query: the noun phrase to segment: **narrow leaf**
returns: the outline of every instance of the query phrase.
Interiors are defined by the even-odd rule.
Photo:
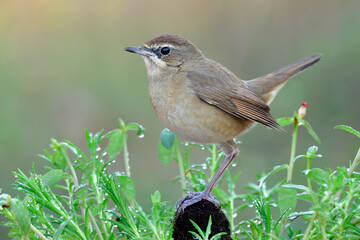
[[[301,185],[291,184],[286,184],[282,185],[282,189],[283,188],[293,189],[300,190],[304,191],[309,192],[309,188],[305,186]]]
[[[197,237],[199,238],[197,239],[203,239],[205,238],[205,234],[202,230],[193,220],[189,219],[191,223],[198,232],[200,234],[201,238],[198,237],[200,236],[196,233],[194,232],[190,232],[193,234]]]
[[[278,172],[282,170],[287,168],[289,166],[286,164],[282,164],[284,165],[278,165],[274,167],[272,171],[271,171],[263,177],[258,180],[259,186],[263,186],[262,185],[269,177]]]
[[[290,214],[288,215],[290,216],[288,216],[290,220],[293,220],[298,217],[300,216],[304,217],[302,216],[310,216],[314,214],[314,211],[306,211],[304,212],[294,212]]]
[[[277,121],[280,126],[286,126],[294,123],[294,118],[290,117],[285,117],[281,118],[278,118]]]
[[[321,144],[321,142],[318,136],[312,128],[310,124],[307,121],[303,120],[302,121],[302,122],[308,131],[308,132],[314,139],[315,140],[320,144]]]
[[[206,233],[205,237],[208,238],[209,234],[210,236],[211,230],[212,221],[211,218],[211,214],[209,217],[208,224],[206,230],[206,231],[205,235]]]
[[[61,239],[61,235],[66,226],[70,220],[72,218],[68,218],[68,219],[62,222],[59,227],[56,231],[54,235],[54,238],[52,239],[56,240]]]
[[[339,125],[334,128],[335,129],[339,129],[344,130],[351,133],[360,138],[360,132],[357,130],[349,126],[345,125]]]

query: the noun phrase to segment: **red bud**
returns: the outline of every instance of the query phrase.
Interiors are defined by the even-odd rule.
[[[301,106],[298,111],[298,115],[301,119],[302,118],[305,116],[306,112],[306,108],[308,105],[308,103],[307,102],[303,102],[302,101]]]

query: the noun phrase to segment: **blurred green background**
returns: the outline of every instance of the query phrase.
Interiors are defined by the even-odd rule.
[[[102,1],[80,0],[76,1],[32,0],[27,1],[3,0],[0,4],[0,141],[1,171],[0,178],[2,191],[15,197],[19,194],[10,187],[15,180],[11,172],[20,168],[26,172],[31,169],[33,161],[38,172],[43,172],[43,166],[47,163],[36,156],[48,147],[51,136],[59,140],[67,139],[85,148],[84,128],[92,132],[117,128],[120,116],[126,122],[138,122],[146,128],[145,138],[140,139],[134,134],[129,137],[131,170],[137,189],[137,199],[146,208],[150,203],[150,194],[159,189],[164,199],[176,203],[181,196],[180,185],[171,182],[178,172],[175,162],[163,167],[157,157],[157,142],[163,126],[154,114],[148,98],[146,70],[141,58],[123,51],[124,47],[137,45],[159,34],[172,33],[186,37],[199,47],[207,57],[217,60],[243,79],[251,79],[273,71],[302,57],[315,53],[322,53],[323,57],[318,64],[293,79],[285,86],[271,105],[273,115],[277,117],[291,116],[304,100],[309,103],[307,118],[322,140],[319,151],[325,158],[313,162],[315,166],[330,168],[349,165],[360,145],[356,138],[345,132],[332,129],[337,124],[348,124],[360,130],[360,4],[359,0],[337,1],[289,1],[285,0],[249,1],[167,1],[163,0],[141,1]],[[287,164],[290,150],[291,128],[286,128],[286,133],[269,130],[262,126],[258,126],[250,132],[238,138],[242,141],[236,167],[231,168],[232,172],[243,171],[238,183],[240,194],[246,191],[242,186],[256,179],[255,174],[270,170],[277,164]],[[303,154],[309,146],[318,144],[301,128],[297,154]],[[296,166],[295,183],[305,180],[300,172],[305,168],[305,161],[299,161]],[[206,155],[199,150],[192,153],[192,162],[202,162]],[[123,168],[123,162],[119,161],[113,165],[115,171]],[[0,238],[4,240],[6,230],[2,226]]]

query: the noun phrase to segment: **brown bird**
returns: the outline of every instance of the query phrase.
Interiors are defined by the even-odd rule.
[[[148,77],[148,87],[151,103],[160,121],[171,131],[187,140],[202,143],[216,143],[221,147],[226,157],[213,178],[202,193],[190,194],[180,201],[181,205],[179,210],[183,211],[186,207],[203,199],[211,201],[220,206],[210,195],[211,190],[239,152],[238,146],[233,139],[240,134],[247,130],[256,122],[260,123],[274,129],[282,129],[271,114],[268,105],[287,81],[291,77],[319,61],[321,55],[317,54],[306,57],[265,76],[247,81],[242,80],[224,66],[210,59],[206,58],[196,46],[184,38],[174,35],[161,35],[150,40],[137,47],[128,47],[123,50],[141,55],[145,61]]]

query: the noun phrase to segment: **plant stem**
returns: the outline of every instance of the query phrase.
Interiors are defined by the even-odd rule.
[[[307,178],[308,187],[309,191],[309,193],[313,201],[315,206],[317,207],[318,205],[318,200],[314,195],[312,189],[312,187],[311,182],[309,178]],[[307,170],[310,170],[311,162],[311,158],[308,158],[307,161]]]
[[[62,146],[61,148],[61,152],[65,158],[71,173],[72,173],[74,181],[74,185],[76,189],[77,187],[78,189],[79,185],[76,173],[70,160],[64,148]],[[101,233],[93,216],[91,213],[90,211],[90,216],[95,228],[100,240],[102,240],[103,239]],[[85,209],[82,205],[81,207],[81,211],[84,219],[85,219],[85,214],[86,202],[85,205]]]
[[[342,218],[342,219],[338,232],[338,239],[340,239],[342,238],[342,234],[345,228],[345,223],[347,220],[348,214],[348,209],[352,199],[353,199],[354,195],[354,191],[352,187],[350,186],[349,185],[349,190],[347,196],[344,198],[345,202],[343,203],[341,208],[344,210],[342,211],[344,215]]]
[[[130,172],[129,156],[127,144],[127,134],[126,130],[122,130],[125,131],[123,135],[123,146],[124,160],[125,170],[126,176],[130,177],[131,173]]]
[[[354,171],[359,163],[360,159],[360,148],[359,148],[357,153],[351,166],[351,167],[348,172],[348,176],[351,177]],[[340,196],[341,192],[341,190],[339,190],[336,195],[336,199],[337,198]]]
[[[65,149],[61,145],[61,153],[64,157],[66,161],[72,175],[74,180],[74,185],[76,189],[77,187],[78,189],[79,185],[76,173],[73,167],[72,163],[67,154]]]
[[[215,174],[217,169],[216,170],[217,163],[216,148],[216,144],[212,144],[210,145],[211,151],[211,157],[212,161],[211,168],[211,175],[210,179],[212,179],[213,178]]]
[[[73,165],[67,154],[65,149],[61,145],[61,152],[65,159],[72,175],[73,176],[75,189],[77,189],[79,186],[79,184],[77,176],[75,171],[73,167]],[[83,217],[85,220],[85,208],[82,206],[80,206],[80,209]],[[81,233],[83,234],[81,230],[82,229],[79,229]]]
[[[307,229],[302,239],[305,240],[309,239],[309,235],[311,230],[312,230],[314,222],[318,215],[318,211],[315,211],[313,217],[311,219]]]
[[[351,169],[350,167],[348,174],[350,178],[356,168],[360,160],[360,148],[359,148],[354,160],[352,166],[351,164]]]
[[[291,182],[292,178],[292,175],[294,166],[294,162],[296,150],[297,138],[298,132],[299,120],[296,114],[294,116],[294,127],[292,135],[292,140],[290,157],[289,164],[287,170],[287,182]],[[281,236],[283,234],[285,230],[286,220],[286,216],[284,215],[281,221],[282,223],[280,231]]]
[[[182,196],[185,197],[186,193],[185,191],[186,187],[185,174],[183,163],[183,159],[181,154],[180,149],[178,138],[176,136],[175,140],[175,144],[174,148],[177,159],[178,160],[179,170],[180,179],[182,192]]]
[[[234,199],[232,195],[231,197],[229,206],[230,210],[229,208],[229,214],[230,212],[231,216],[229,216],[230,220],[230,229],[231,233],[234,233]]]
[[[41,233],[36,227],[31,224],[30,223],[30,228],[40,239],[45,240],[49,240],[46,236]]]
[[[123,139],[123,146],[124,160],[125,172],[126,176],[130,177],[131,174],[130,171],[129,156],[127,144],[127,130],[128,130],[124,122],[120,119],[119,120],[119,124],[120,130],[121,130],[123,134],[122,133]]]
[[[103,240],[103,238],[100,230],[97,224],[95,219],[90,210],[89,208],[89,214],[91,221],[92,222],[94,226],[98,236],[100,240]]]
[[[326,236],[326,231],[325,226],[326,228],[326,223],[327,222],[323,223],[320,225],[321,229],[322,236],[322,240],[326,240],[327,239]]]
[[[98,203],[99,204],[103,203],[101,199],[104,199],[103,193],[100,193],[99,194],[98,188],[94,188],[94,192]],[[109,227],[109,225],[104,221],[100,221],[101,225],[103,229],[103,233],[105,234],[105,238],[109,237],[108,236],[107,230]],[[110,217],[107,213],[103,213],[103,211],[100,211],[99,216],[100,219],[110,218]],[[101,194],[101,196],[99,195]]]
[[[297,139],[298,131],[299,122],[296,116],[294,118],[294,128],[292,136],[292,142],[291,149],[290,158],[287,175],[287,182],[291,182],[294,165],[294,162],[296,150]]]

